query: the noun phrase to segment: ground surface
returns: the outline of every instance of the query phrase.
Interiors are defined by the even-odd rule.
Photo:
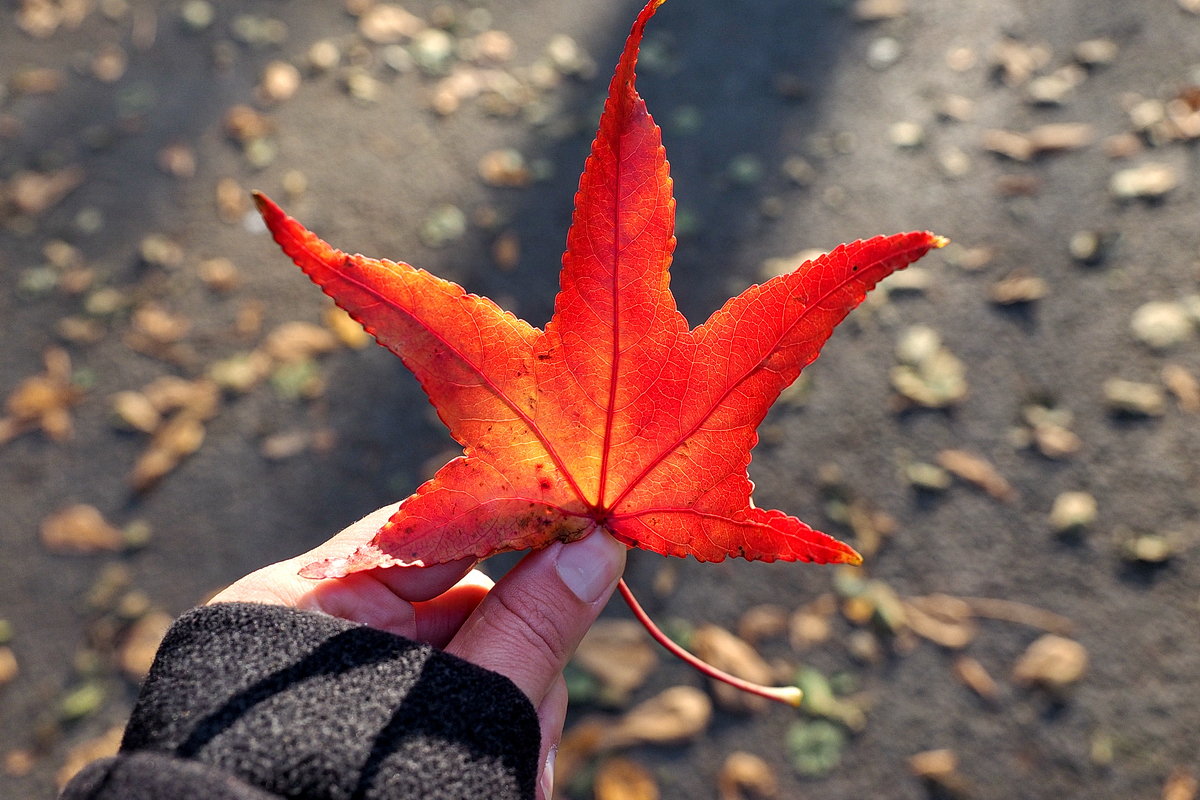
[[[866,568],[902,598],[937,593],[1018,601],[1066,616],[1089,657],[1088,672],[1059,702],[1011,680],[1012,666],[1041,630],[987,619],[965,650],[999,682],[997,699],[987,704],[952,676],[957,654],[903,632],[866,641],[837,613],[828,640],[799,653],[780,635],[759,643],[767,657],[851,677],[868,720],[824,777],[800,776],[784,741],[798,715],[781,707],[750,717],[719,711],[703,737],[685,746],[636,748],[628,755],[653,772],[665,798],[713,797],[722,760],[736,749],[758,754],[775,770],[784,797],[925,797],[905,761],[919,751],[952,747],[972,798],[1158,798],[1173,769],[1200,769],[1200,568],[1194,543],[1200,502],[1200,418],[1169,392],[1160,417],[1115,416],[1105,405],[1103,382],[1116,377],[1160,386],[1167,363],[1200,375],[1200,345],[1194,332],[1160,352],[1135,339],[1130,318],[1143,303],[1196,298],[1200,241],[1197,150],[1161,126],[1137,137],[1143,149],[1114,161],[1103,140],[1135,129],[1127,110],[1146,98],[1168,101],[1200,77],[1200,20],[1172,1],[915,0],[902,18],[859,24],[839,2],[671,0],[651,24],[639,87],[663,129],[681,213],[672,287],[693,324],[760,276],[764,260],[880,233],[928,227],[962,245],[927,259],[927,288],[898,292],[845,324],[810,370],[809,394],[769,415],[752,469],[758,506],[780,508],[854,542],[819,486],[822,468],[839,467],[845,491],[895,519],[895,529]],[[488,114],[496,98],[469,99],[446,118],[429,109],[436,79],[386,67],[384,46],[364,42],[340,5],[307,1],[217,3],[211,26],[189,32],[178,4],[110,3],[43,39],[19,30],[14,2],[0,16],[0,179],[14,186],[18,171],[82,167],[83,183],[50,207],[0,211],[0,395],[42,371],[43,350],[61,342],[60,319],[81,315],[96,288],[117,288],[124,304],[102,322],[98,342],[64,344],[85,394],[73,410],[74,438],[58,444],[33,431],[0,447],[0,611],[20,673],[0,690],[0,795],[48,799],[69,750],[121,723],[136,689],[109,665],[126,627],[93,588],[101,575],[117,576],[127,618],[149,606],[174,615],[250,569],[309,548],[366,512],[408,494],[452,444],[400,362],[380,348],[341,349],[300,370],[325,382],[315,399],[295,399],[296,369],[224,401],[198,450],[145,494],[132,494],[127,478],[149,437],[112,428],[110,396],[165,375],[201,377],[212,363],[252,349],[284,321],[319,323],[328,303],[252,223],[221,221],[215,197],[220,179],[267,191],[322,236],[345,250],[403,259],[489,295],[539,326],[549,318],[572,198],[609,74],[638,3],[492,0],[479,5],[517,45],[511,66],[533,65],[557,33],[571,35],[598,65],[591,80],[563,79],[514,116]],[[628,578],[658,620],[735,627],[744,610],[768,602],[791,611],[833,590],[831,569],[798,565],[674,563],[672,590],[661,557],[632,553]],[[970,394],[949,409],[901,409],[889,380],[897,339],[916,324],[932,327],[964,366]],[[342,48],[341,66],[305,79],[293,97],[266,109],[275,129],[256,169],[222,127],[230,106],[255,102],[254,86],[268,60],[304,63],[309,46],[326,37]],[[1041,75],[1070,63],[1077,42],[1109,36],[1120,50],[1052,106],[1036,106],[994,73],[992,49],[1008,35],[1050,48]],[[54,555],[38,539],[42,519],[71,503],[90,503],[118,528],[140,519],[153,530],[147,546],[121,554]],[[1006,503],[959,479],[944,492],[917,492],[903,470],[951,447],[990,461],[1015,491]],[[986,129],[1025,131],[1047,122],[1089,122],[1091,144],[1021,162],[983,151]],[[1071,411],[1080,449],[1053,460],[1020,442],[1023,407],[1038,401]],[[131,310],[152,301],[192,325],[177,348],[129,347]],[[1159,201],[1116,201],[1109,192],[1113,173],[1149,162],[1166,163],[1180,184]],[[477,176],[479,158],[498,147],[517,148],[543,179],[524,189],[489,188]],[[1082,535],[1056,538],[1047,517],[1056,495],[1091,492],[1099,517]],[[989,297],[993,284],[1018,269],[1046,281],[1041,299],[1002,308]],[[49,240],[75,245],[93,281],[71,293],[61,270],[43,270]],[[253,47],[232,35],[239,13],[283,21],[287,35],[276,44]],[[421,228],[447,202],[467,214],[466,233],[435,249]],[[1122,555],[1129,538],[1162,533],[1174,555],[1160,565],[1130,564]],[[216,256],[232,260],[242,282],[225,295],[203,284],[196,266]],[[166,145],[185,145],[197,163],[193,178],[171,177],[157,163]],[[663,663],[634,698],[700,678],[678,663]],[[1067,244],[1078,231],[1101,232],[1103,258],[1091,265],[1071,259]],[[342,78],[352,62],[379,82],[374,103],[352,99]],[[183,248],[178,266],[150,263],[138,254],[153,233]],[[59,70],[59,89],[27,94],[18,73],[27,66]],[[515,269],[497,268],[492,243],[507,231],[521,244]],[[116,43],[128,65],[98,80],[92,58]],[[912,150],[896,146],[890,125],[918,122],[925,142]],[[974,102],[969,120],[938,117],[946,94]],[[849,642],[880,647],[878,661],[855,660]],[[456,37],[467,37],[469,4],[455,3]],[[407,8],[427,21],[439,13],[432,2],[413,0]],[[62,722],[64,696],[81,707],[81,720]]]

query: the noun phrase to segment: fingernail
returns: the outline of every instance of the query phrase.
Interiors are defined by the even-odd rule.
[[[540,781],[541,788],[543,797],[547,800],[551,800],[553,796],[554,770],[557,751],[557,746],[552,746],[545,761]]]
[[[611,589],[623,570],[627,548],[605,531],[599,530],[580,541],[562,545],[556,560],[556,571],[563,583],[583,602],[590,604],[595,602]]]

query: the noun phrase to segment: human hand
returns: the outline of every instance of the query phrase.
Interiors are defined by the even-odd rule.
[[[210,602],[254,602],[283,605],[332,615],[427,643],[510,678],[536,707],[542,733],[538,799],[551,800],[554,760],[565,719],[568,695],[561,671],[615,589],[625,565],[626,548],[602,530],[571,544],[556,543],[528,555],[496,584],[475,568],[471,559],[423,568],[399,567],[355,573],[346,577],[315,581],[298,576],[300,568],[313,561],[347,554],[370,540],[398,506],[393,505],[375,511],[308,553],[255,571],[216,595]]]

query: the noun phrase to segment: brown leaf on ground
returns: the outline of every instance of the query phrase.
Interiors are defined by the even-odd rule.
[[[953,797],[966,797],[969,793],[968,784],[957,770],[958,762],[956,754],[950,749],[938,749],[919,753],[909,758],[909,766],[914,775]]]
[[[915,598],[905,603],[906,618],[909,628],[917,634],[944,647],[952,649],[961,649],[971,642],[978,632],[968,605],[959,599],[943,595],[933,595],[923,598]]]
[[[1060,691],[1077,682],[1086,671],[1088,660],[1086,649],[1077,641],[1047,633],[1032,643],[1018,661],[1013,670],[1013,682],[1025,685],[1037,685],[1052,691]]]
[[[603,762],[597,771],[593,787],[595,800],[658,800],[660,793],[652,772],[628,758],[614,757]]]
[[[1019,496],[1013,488],[988,461],[967,451],[951,449],[947,449],[938,453],[937,461],[940,466],[958,477],[978,486],[990,495],[1004,502],[1015,502]]]
[[[33,216],[37,216],[57,204],[82,184],[85,174],[82,168],[77,166],[71,166],[49,173],[39,173],[27,170],[16,173],[8,182],[7,190],[0,194],[6,196],[7,203],[0,202],[0,206],[11,204],[17,213]]]
[[[998,686],[986,669],[978,660],[968,656],[960,656],[953,664],[954,675],[966,686],[983,699],[991,702],[997,699],[999,692]]]
[[[769,685],[773,679],[773,672],[768,664],[750,644],[718,626],[706,624],[697,629],[691,640],[691,648],[697,657],[720,670],[754,683]],[[724,683],[712,681],[712,689],[718,703],[724,710],[743,713],[765,711],[771,702],[765,698],[749,694]]]
[[[1190,414],[1200,413],[1200,382],[1193,373],[1186,368],[1178,364],[1165,364],[1162,370],[1162,380],[1166,387],[1177,399],[1181,409]]]
[[[305,322],[293,321],[284,323],[273,330],[267,337],[264,348],[271,357],[283,363],[299,363],[338,348],[338,341],[333,332],[325,328]]]
[[[68,753],[64,765],[55,773],[55,782],[60,791],[83,767],[95,760],[117,755],[124,733],[124,725],[112,727],[102,735],[74,746]]]
[[[119,651],[119,663],[126,676],[136,682],[142,681],[147,675],[163,638],[173,622],[173,618],[169,615],[161,612],[152,612],[142,617],[133,625]]]
[[[50,347],[44,353],[45,373],[27,378],[10,394],[5,403],[6,417],[0,418],[0,446],[15,437],[40,427],[46,436],[56,442],[67,441],[73,434],[73,425],[68,409],[82,400],[83,389],[71,382],[71,365],[69,355],[62,348]]]
[[[752,646],[762,639],[780,636],[788,630],[789,616],[787,610],[779,606],[771,604],[764,604],[751,607],[744,612],[738,622],[737,635]]]
[[[1162,800],[1195,800],[1200,789],[1200,783],[1190,768],[1181,765],[1175,767],[1168,777],[1163,787]],[[1197,11],[1200,12],[1200,3],[1197,3]]]
[[[1004,599],[965,597],[961,599],[969,605],[975,616],[1021,624],[1062,635],[1068,634],[1074,629],[1074,622],[1067,617],[1027,604]]]
[[[67,507],[45,518],[41,524],[41,538],[44,545],[54,553],[86,553],[100,550],[117,551],[123,546],[122,532],[109,524],[96,507],[86,504],[76,504]]]
[[[676,744],[690,741],[704,732],[712,718],[712,705],[707,695],[698,689],[688,686],[675,686],[633,708],[605,733],[601,740],[604,749],[615,749],[641,744]]]
[[[634,620],[601,620],[593,625],[578,647],[573,660],[575,664],[598,680],[601,686],[601,695],[604,700],[615,705],[623,705],[628,702],[630,694],[644,683],[647,676],[657,665],[658,659],[644,628]]]
[[[741,751],[736,751],[728,756],[718,776],[717,784],[721,800],[745,800],[750,797],[768,800],[778,795],[778,783],[774,771],[766,761],[755,755]]]

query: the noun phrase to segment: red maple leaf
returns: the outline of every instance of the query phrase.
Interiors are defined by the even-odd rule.
[[[878,281],[946,241],[925,231],[850,243],[731,299],[702,325],[690,330],[669,289],[675,203],[659,130],[635,89],[635,65],[644,27],[663,0],[650,0],[635,22],[611,83],[600,126],[580,182],[553,317],[541,331],[483,298],[407,264],[349,255],[330,247],[260,194],[255,199],[278,244],[318,285],[412,370],[466,455],[451,461],[403,503],[370,543],[349,555],[308,565],[301,574],[318,579],[392,565],[426,565],[575,540],[602,526],[622,543],[668,555],[719,561],[730,555],[767,561],[861,562],[854,549],[779,511],[754,508],[747,471],[757,427],[778,395],[813,361],[834,328]]]

